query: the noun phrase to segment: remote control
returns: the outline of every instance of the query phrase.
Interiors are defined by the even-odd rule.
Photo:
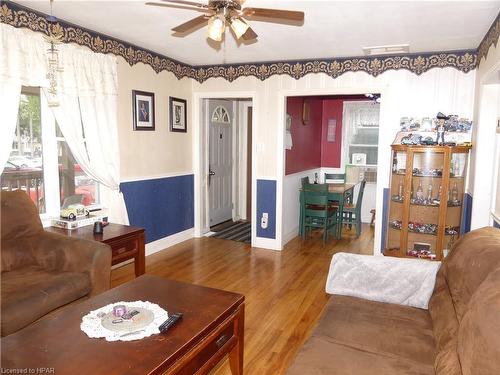
[[[182,313],[172,313],[174,314],[169,315],[168,319],[163,323],[159,326],[160,333],[161,332],[165,332],[179,320],[183,315]]]
[[[132,317],[140,313],[140,312],[136,310],[132,310],[127,312],[123,315],[122,314],[122,319],[128,320],[133,318]]]

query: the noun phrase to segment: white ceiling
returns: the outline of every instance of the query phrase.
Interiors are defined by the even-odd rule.
[[[172,36],[171,28],[201,14],[192,10],[145,6],[143,1],[74,1],[54,0],[54,15],[61,19],[120,39],[192,65],[307,59],[364,55],[361,47],[410,43],[410,53],[476,48],[488,30],[500,10],[500,1],[316,1],[246,0],[245,6],[276,8],[305,11],[305,20],[303,26],[295,26],[251,21],[251,26],[259,36],[258,42],[247,45],[238,45],[230,32],[226,30],[226,42],[218,47],[208,41],[204,27],[183,38]],[[29,1],[16,0],[20,4],[49,14],[49,0]]]

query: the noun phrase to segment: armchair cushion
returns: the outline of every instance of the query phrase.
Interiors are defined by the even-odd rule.
[[[48,271],[38,266],[29,266],[2,274],[1,303],[1,335],[5,336],[22,328],[56,308],[74,301],[88,294],[91,288],[89,275],[85,273]]]
[[[1,195],[1,232],[2,241],[33,236],[42,233],[44,230],[36,207],[31,201],[30,197],[23,190],[17,190],[10,192],[2,192]]]
[[[98,294],[109,289],[110,285],[111,249],[108,245],[94,241],[74,238],[59,234],[44,231],[43,235],[38,238],[38,241],[34,249],[34,256],[38,265],[48,271],[69,272],[75,272],[86,273],[89,277],[91,285],[90,295]]]

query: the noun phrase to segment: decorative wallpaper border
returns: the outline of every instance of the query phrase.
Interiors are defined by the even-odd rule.
[[[483,56],[486,60],[489,49],[492,45],[497,46],[497,43],[500,36],[500,13],[499,13],[488,31],[478,47],[477,52],[478,56],[477,57],[478,66],[480,64]]]
[[[310,73],[324,73],[334,78],[348,72],[363,71],[375,77],[389,70],[399,70],[404,69],[419,75],[433,68],[452,67],[465,73],[475,69],[479,60],[477,50],[469,50],[372,57],[355,57],[345,58],[240,64],[193,66],[174,60],[168,57],[102,34],[62,21],[53,24],[46,20],[46,15],[11,2],[0,1],[0,22],[19,28],[24,28],[47,35],[51,32],[61,37],[62,42],[73,43],[90,48],[92,51],[106,54],[110,53],[122,57],[132,66],[139,62],[150,65],[156,73],[163,71],[168,71],[172,73],[179,79],[186,77],[194,79],[200,83],[212,78],[221,77],[231,82],[240,77],[251,76],[264,80],[274,75],[288,75],[296,79],[301,78]],[[496,21],[481,44],[483,50],[487,51],[486,45],[497,35],[494,44],[498,38],[498,16]]]

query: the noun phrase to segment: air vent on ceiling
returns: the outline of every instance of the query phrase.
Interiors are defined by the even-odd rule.
[[[366,56],[383,55],[394,54],[398,54],[409,53],[409,44],[401,44],[399,45],[392,45],[380,46],[364,47],[362,48]]]

